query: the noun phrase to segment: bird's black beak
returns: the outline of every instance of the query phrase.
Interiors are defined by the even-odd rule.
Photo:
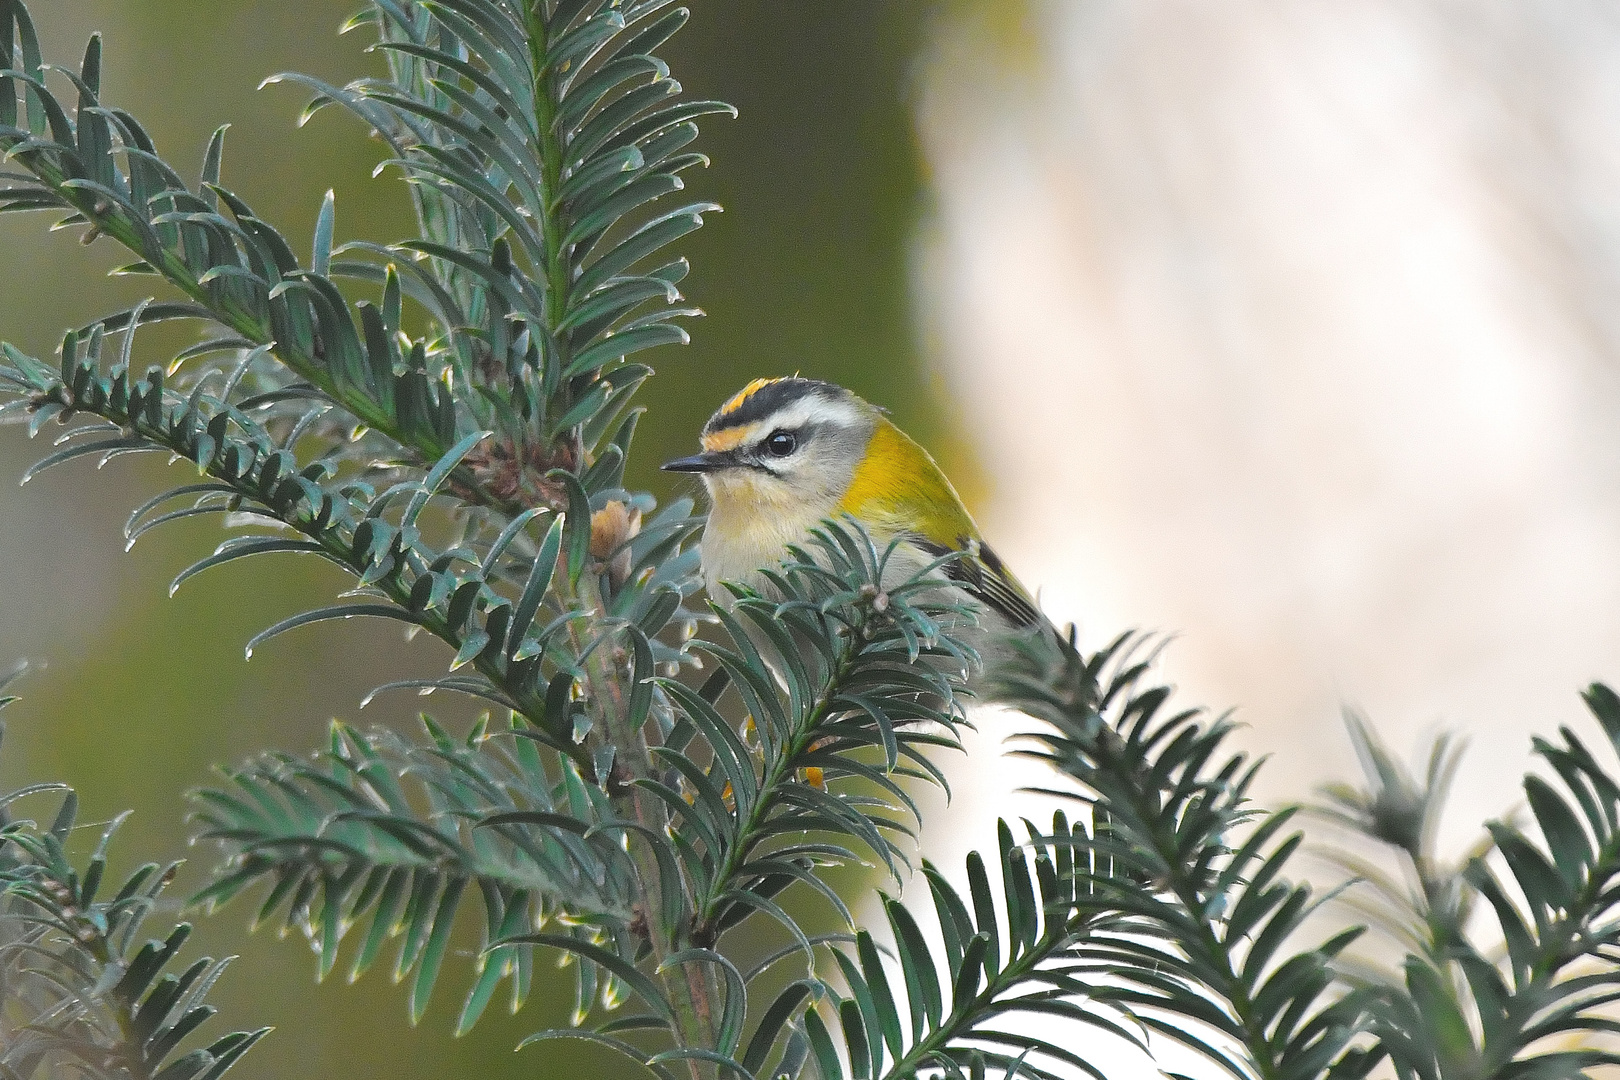
[[[712,472],[725,466],[726,456],[722,454],[705,453],[668,461],[659,467],[665,471],[700,473]]]

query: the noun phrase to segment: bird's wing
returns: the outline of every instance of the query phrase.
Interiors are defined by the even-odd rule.
[[[952,560],[943,567],[946,576],[970,595],[1005,618],[1016,628],[1035,627],[1045,623],[1046,619],[1028,592],[990,547],[979,540],[964,536],[959,538],[956,544],[946,544],[913,534],[913,543],[937,558],[952,552],[967,552],[964,557]]]

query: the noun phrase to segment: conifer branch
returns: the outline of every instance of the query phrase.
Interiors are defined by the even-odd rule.
[[[1620,830],[1620,777],[1571,728],[1561,728],[1561,744],[1536,737],[1532,746],[1556,779],[1527,774],[1523,786],[1540,839],[1507,822],[1491,823],[1479,847],[1456,869],[1443,864],[1434,851],[1434,827],[1457,756],[1443,739],[1434,747],[1425,783],[1416,781],[1361,722],[1351,728],[1367,778],[1367,788],[1330,788],[1333,817],[1362,837],[1396,851],[1417,888],[1408,895],[1360,859],[1353,860],[1383,896],[1384,923],[1410,948],[1398,973],[1361,969],[1357,976],[1378,1040],[1370,1056],[1390,1060],[1401,1075],[1430,1080],[1460,1076],[1494,1080],[1528,1076],[1586,1076],[1589,1069],[1620,1063],[1608,1007],[1619,998],[1612,967],[1620,955]],[[1609,760],[1620,760],[1620,697],[1601,683],[1589,687],[1583,697],[1610,745]],[[1492,942],[1480,944],[1473,910],[1487,909],[1506,947],[1503,958]]]
[[[772,579],[778,595],[792,598],[785,603],[743,592],[732,610],[715,609],[734,645],[699,644],[714,659],[747,708],[758,777],[752,797],[735,801],[713,856],[716,866],[698,885],[694,906],[700,932],[707,941],[749,913],[736,905],[738,895],[754,895],[757,887],[782,888],[794,878],[797,849],[769,846],[782,835],[782,824],[838,808],[820,797],[830,783],[857,778],[880,789],[890,802],[823,821],[826,828],[858,838],[898,881],[908,856],[886,837],[890,831],[907,832],[898,812],[921,822],[916,804],[901,784],[908,779],[946,786],[944,774],[929,756],[940,749],[960,750],[957,728],[962,719],[957,697],[972,658],[949,635],[951,625],[972,616],[939,603],[929,567],[901,585],[880,586],[895,547],[880,551],[854,522],[829,523],[816,537],[813,550],[798,550]],[[773,705],[774,691],[760,676],[762,666],[780,672],[787,683],[787,702]],[[810,848],[804,854],[855,861],[848,849]],[[679,695],[689,709],[707,715],[704,701],[690,694]],[[877,768],[862,760],[869,751],[883,754]],[[663,752],[675,761],[680,747],[668,745]]]
[[[1169,689],[1141,686],[1151,667],[1128,635],[1086,659],[1071,646],[1043,637],[1029,639],[998,677],[1008,701],[1052,728],[1026,737],[1033,747],[1019,753],[1047,762],[1074,786],[1045,789],[1090,805],[1095,829],[1075,842],[1092,860],[1078,907],[1081,912],[1116,912],[1121,919],[1093,943],[1136,1018],[1153,1030],[1198,1051],[1239,1079],[1303,1080],[1357,1074],[1365,1062],[1356,1043],[1364,1027],[1363,1002],[1337,988],[1333,960],[1362,931],[1354,927],[1310,949],[1289,954],[1287,947],[1314,906],[1308,886],[1289,884],[1282,874],[1303,837],[1282,835],[1294,812],[1262,812],[1250,804],[1246,794],[1257,767],[1240,754],[1222,758],[1219,752],[1232,727],[1224,718],[1205,722],[1195,709],[1164,715]]]
[[[139,941],[141,929],[173,877],[178,864],[140,866],[114,893],[104,889],[109,845],[127,813],[107,825],[87,862],[76,866],[65,852],[76,826],[78,798],[65,784],[38,784],[0,796],[0,1074],[12,1080],[42,1080],[71,1074],[91,1080],[217,1080],[270,1030],[238,1031],[185,1051],[192,1035],[217,1012],[205,999],[229,961],[198,958],[180,972],[171,970],[192,928],[178,923],[162,940]],[[62,799],[48,828],[13,816],[17,809],[56,792]],[[0,693],[16,675],[0,677]],[[0,697],[0,708],[15,699]]]

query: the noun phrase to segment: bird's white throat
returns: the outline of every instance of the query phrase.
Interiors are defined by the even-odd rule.
[[[713,594],[719,596],[718,583],[729,580],[754,587],[761,585],[760,568],[774,568],[787,557],[787,545],[805,543],[812,528],[836,512],[836,500],[830,496],[808,499],[779,480],[756,472],[738,470],[705,476],[711,506],[702,542],[702,557],[705,579]]]

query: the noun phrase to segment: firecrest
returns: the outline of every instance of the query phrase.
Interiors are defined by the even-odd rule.
[[[880,548],[897,538],[902,542],[890,562],[892,581],[903,581],[947,552],[962,551],[966,556],[945,564],[946,588],[965,594],[980,611],[980,629],[1000,632],[1051,627],[1030,595],[985,542],[957,492],[931,456],[875,407],[846,389],[827,382],[795,377],[755,380],[723,404],[702,428],[702,453],[664,463],[665,470],[700,474],[712,504],[701,544],[703,570],[711,595],[724,603],[730,598],[719,582],[730,581],[756,588],[763,586],[762,568],[775,568],[791,543],[803,545],[822,520],[848,515],[860,523]],[[986,643],[981,632],[970,642],[983,653]]]

